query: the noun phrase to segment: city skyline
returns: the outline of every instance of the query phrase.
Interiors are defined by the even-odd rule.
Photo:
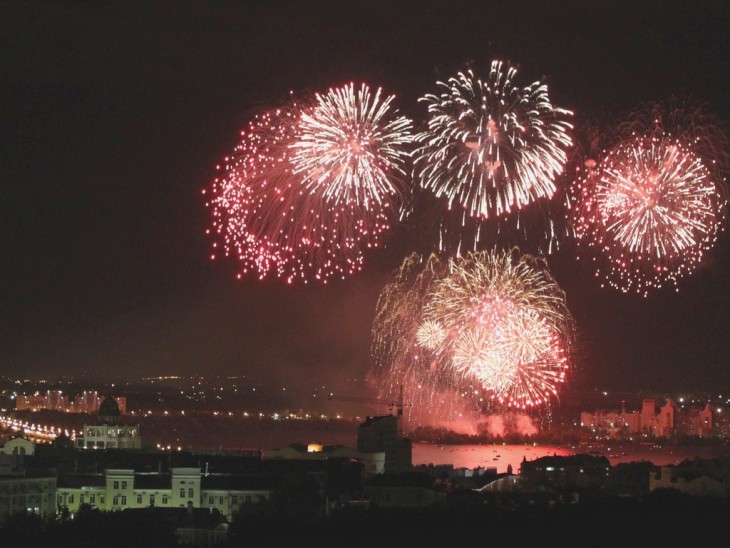
[[[162,2],[151,8],[124,2],[110,6],[66,6],[34,1],[2,8],[7,12],[0,32],[8,45],[0,55],[4,75],[2,145],[2,279],[0,376],[102,375],[116,378],[182,374],[250,375],[307,389],[319,385],[350,387],[352,378],[367,378],[372,371],[371,336],[379,294],[408,252],[428,250],[420,225],[397,224],[381,248],[367,250],[362,271],[342,281],[290,285],[278,278],[237,277],[236,260],[221,258],[211,262],[210,213],[202,193],[216,176],[216,168],[238,143],[241,132],[259,113],[285,103],[290,92],[320,91],[359,81],[395,94],[396,108],[422,126],[427,114],[418,99],[470,62],[484,68],[497,57],[517,64],[526,81],[546,81],[553,102],[575,113],[575,123],[609,114],[615,117],[641,104],[686,94],[704,104],[725,123],[730,119],[727,99],[730,92],[730,15],[722,2],[590,5],[580,2],[469,2],[397,3],[275,2],[241,6],[226,3]],[[646,297],[602,287],[587,264],[577,261],[569,241],[546,261],[563,291],[577,328],[577,353],[566,384],[632,390],[727,390],[730,386],[730,348],[724,338],[730,305],[730,246],[724,231],[695,272],[680,281],[677,293],[669,286]]]

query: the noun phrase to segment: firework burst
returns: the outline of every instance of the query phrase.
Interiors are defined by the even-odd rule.
[[[597,276],[613,287],[624,292],[634,292],[646,295],[669,284],[678,290],[680,280],[695,271],[715,244],[725,225],[727,202],[722,173],[725,158],[722,146],[727,142],[716,124],[706,125],[708,118],[701,110],[686,111],[674,109],[664,112],[658,106],[634,114],[618,127],[616,143],[605,150],[598,161],[589,158],[571,190],[575,205],[572,212],[579,257],[586,256],[595,262]],[[648,123],[649,113],[653,122]]]
[[[444,263],[433,257],[420,263],[417,256],[410,256],[381,294],[374,323],[373,352],[383,386],[390,392],[398,385],[403,385],[412,403],[416,421],[436,418],[449,421],[491,406],[523,410],[547,405],[556,397],[570,367],[575,335],[573,320],[566,306],[564,294],[552,277],[543,261],[513,249],[507,252],[476,252]]]
[[[302,182],[310,192],[320,194],[331,204],[348,204],[368,211],[391,206],[392,196],[401,196],[406,189],[405,148],[412,140],[412,122],[404,117],[397,117],[390,114],[394,95],[383,99],[380,88],[373,94],[368,86],[362,85],[358,91],[351,85],[331,90],[325,95],[316,94],[317,106],[310,112],[304,113],[300,121],[298,139],[291,144],[293,172],[302,177]]]
[[[514,252],[479,252],[451,262],[451,273],[435,285],[430,299],[424,308],[423,320],[440,323],[445,332],[451,334],[434,351],[447,357],[447,363],[467,382],[476,383],[500,405],[524,409],[545,404],[554,397],[565,377],[572,338],[572,324],[563,293],[550,275],[544,262],[529,256],[519,256]]]
[[[443,238],[446,250],[454,245],[449,241],[457,239],[457,247],[465,240],[467,246],[476,249],[488,230],[487,219],[502,220],[496,224],[517,233],[526,228],[526,223],[506,223],[508,216],[521,212],[525,207],[538,201],[548,202],[556,193],[556,178],[561,175],[565,167],[568,149],[572,146],[570,112],[556,107],[550,102],[547,86],[539,81],[523,87],[514,84],[517,69],[501,61],[493,61],[487,78],[482,80],[471,69],[436,85],[441,89],[441,94],[428,94],[420,99],[427,104],[429,117],[427,129],[417,134],[415,139],[418,145],[414,152],[415,175],[420,187],[447,204],[447,217],[455,217],[461,228],[448,227],[451,221],[442,222],[442,235],[448,232],[451,236]],[[548,224],[540,228],[555,239],[555,228]]]
[[[213,213],[214,259],[222,246],[222,255],[236,257],[240,263],[239,278],[255,271],[261,279],[272,274],[289,282],[317,280],[324,282],[336,277],[344,278],[362,270],[365,250],[380,246],[398,214],[406,188],[407,145],[412,141],[411,122],[392,110],[393,96],[383,98],[380,89],[373,94],[365,84],[357,91],[351,84],[305,101],[293,101],[284,107],[261,114],[249,125],[233,155],[219,168],[224,174],[214,180],[207,205]]]

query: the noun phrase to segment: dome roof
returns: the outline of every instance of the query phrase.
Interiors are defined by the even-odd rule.
[[[118,404],[114,398],[108,395],[101,403],[98,411],[98,415],[107,417],[116,416],[120,416],[121,414]]]

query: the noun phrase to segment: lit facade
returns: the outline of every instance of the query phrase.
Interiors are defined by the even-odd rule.
[[[649,437],[670,437],[678,435],[712,436],[715,432],[716,422],[709,402],[703,409],[690,409],[685,412],[672,400],[668,399],[664,405],[659,407],[654,398],[647,398],[642,401],[641,411],[627,412],[623,409],[619,412],[615,411],[607,411],[581,412],[580,417],[581,427],[591,429],[596,435],[617,438],[633,435],[641,435]]]
[[[123,449],[139,449],[141,446],[141,442],[138,425],[109,425],[102,424],[98,425],[84,425],[81,436],[77,440],[77,444],[79,448],[92,449],[116,448]]]
[[[63,508],[74,514],[83,503],[101,510],[117,510],[152,507],[165,508],[197,508],[216,509],[229,520],[244,505],[263,503],[271,499],[272,488],[266,478],[230,475],[204,475],[199,468],[171,468],[171,474],[143,473],[128,469],[107,469],[103,475],[59,477],[55,502],[59,510]]]
[[[94,425],[84,425],[81,434],[76,441],[78,447],[88,449],[141,449],[141,442],[139,431],[139,425],[123,425],[120,420],[121,412],[115,398],[109,397],[103,399],[99,407],[98,422]]]
[[[50,390],[43,394],[39,392],[28,395],[16,395],[15,406],[16,410],[28,410],[32,411],[51,410],[75,413],[97,413],[104,398],[96,391],[84,391],[83,393],[72,396],[67,395],[59,390]],[[125,415],[127,406],[127,399],[123,396],[114,396],[121,413]]]

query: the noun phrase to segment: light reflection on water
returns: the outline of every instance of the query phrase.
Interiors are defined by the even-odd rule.
[[[413,466],[426,465],[451,465],[455,468],[496,468],[496,473],[506,473],[510,464],[514,474],[518,474],[523,459],[529,461],[546,456],[567,456],[578,454],[602,455],[608,457],[611,464],[646,461],[658,466],[678,464],[687,459],[709,459],[730,454],[730,448],[717,446],[682,446],[647,444],[625,445],[596,445],[571,447],[547,445],[502,445],[498,444],[472,445],[446,445],[423,443],[413,443],[412,462]]]

